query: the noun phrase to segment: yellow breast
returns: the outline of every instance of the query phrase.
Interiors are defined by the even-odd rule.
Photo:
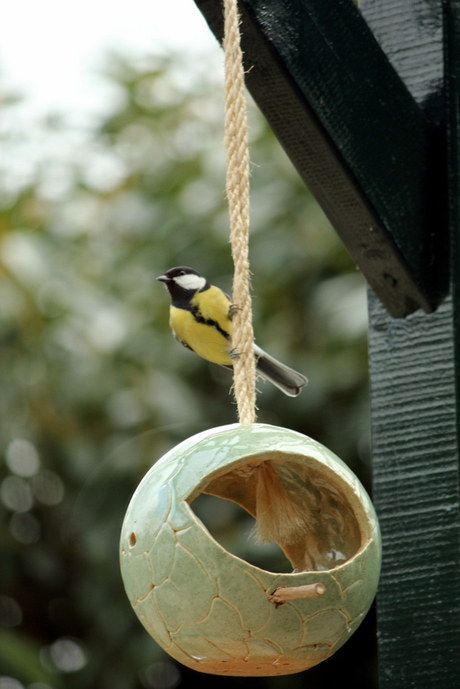
[[[191,301],[191,310],[184,309],[171,306],[170,315],[170,325],[178,339],[189,346],[195,352],[202,357],[214,363],[222,365],[232,365],[232,360],[229,353],[232,347],[231,342],[232,324],[228,314],[229,308],[231,303],[227,296],[218,288],[211,286],[208,290],[196,294]]]

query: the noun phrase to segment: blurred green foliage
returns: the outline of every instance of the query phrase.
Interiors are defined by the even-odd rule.
[[[176,665],[157,647],[137,621],[124,594],[118,567],[118,537],[128,499],[149,466],[179,441],[203,429],[236,421],[230,373],[196,357],[173,341],[168,324],[169,298],[155,277],[174,265],[191,265],[230,293],[232,275],[225,187],[222,86],[201,66],[177,58],[136,61],[112,58],[110,76],[119,96],[111,116],[94,128],[71,127],[65,120],[53,119],[32,128],[21,122],[14,99],[3,99],[4,126],[0,134],[5,155],[0,166],[0,398],[1,422],[0,509],[1,518],[0,689],[135,689],[172,689],[195,681],[194,673]],[[312,436],[344,458],[369,489],[367,360],[365,286],[341,244],[254,106],[250,103],[252,182],[251,268],[253,272],[254,324],[259,344],[309,377],[311,383],[298,399],[289,398],[260,381],[258,421],[286,426]],[[346,671],[353,686],[371,687],[374,670],[373,647],[367,623],[335,658],[304,675],[275,679],[218,679],[227,686],[324,688]],[[241,555],[276,570],[277,557],[269,546],[255,549],[232,507],[211,501],[196,508],[216,536]],[[199,675],[200,684],[216,682],[215,678]]]

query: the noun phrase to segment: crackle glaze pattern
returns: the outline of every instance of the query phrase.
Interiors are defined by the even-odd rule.
[[[375,595],[380,569],[381,548],[378,522],[372,505],[360,482],[343,462],[322,445],[296,432],[264,424],[243,425],[235,424],[203,432],[183,442],[168,453],[151,468],[138,487],[127,510],[121,534],[121,569],[126,592],[139,619],[150,634],[170,655],[191,668],[208,673],[251,676],[288,674],[307,669],[330,656],[347,640],[365,616]],[[267,450],[304,456],[334,471],[350,490],[364,537],[362,547],[349,561],[330,570],[284,574],[270,573],[249,564],[224,550],[211,536],[186,501],[197,495],[213,475],[244,463]],[[311,583],[323,583],[327,591],[320,597],[286,603],[277,609],[267,598],[280,585],[297,586]]]

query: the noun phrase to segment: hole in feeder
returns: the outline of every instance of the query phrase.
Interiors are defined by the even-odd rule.
[[[353,490],[333,469],[313,458],[282,452],[268,452],[253,458],[247,459],[228,470],[212,477],[200,492],[229,500],[239,505],[256,520],[259,541],[277,543],[291,563],[293,571],[325,571],[341,565],[356,555],[367,541],[366,526],[368,522],[364,509]],[[190,497],[190,502],[198,497],[199,493]],[[210,515],[208,524],[212,524],[213,519]]]
[[[235,502],[201,492],[193,502],[191,506],[195,514],[205,526],[212,536],[226,551],[255,566],[273,572],[283,573],[292,572],[292,566],[277,543],[262,543],[256,539],[256,520],[248,512]]]
[[[137,539],[136,534],[133,532],[131,532],[129,536],[129,545],[130,547],[134,547],[136,545]]]

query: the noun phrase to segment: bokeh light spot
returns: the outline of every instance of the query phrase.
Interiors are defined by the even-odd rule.
[[[20,625],[22,621],[22,611],[18,603],[10,596],[4,595],[0,595],[0,627],[5,628],[11,628]]]
[[[34,497],[43,504],[50,506],[56,505],[60,503],[64,496],[64,486],[60,477],[54,472],[50,470],[43,470],[31,479],[31,485]]]
[[[12,472],[19,476],[26,477],[30,477],[36,474],[40,466],[40,461],[38,453],[33,444],[24,439],[16,438],[9,443],[6,452],[6,461],[9,468]]]
[[[33,498],[31,488],[27,481],[17,476],[9,476],[4,479],[0,488],[0,496],[3,503],[8,509],[18,513],[24,513],[29,511],[33,505]]]
[[[12,516],[10,523],[10,531],[15,540],[24,545],[29,545],[35,543],[40,539],[41,529],[38,519],[29,513],[22,514],[17,513]]]
[[[179,684],[181,680],[181,674],[177,666],[170,662],[164,661],[159,661],[147,667],[141,675],[140,680],[146,689],[175,689]]]
[[[88,663],[87,655],[80,643],[73,639],[67,638],[60,638],[53,643],[47,650],[49,659],[56,670],[65,673],[72,673],[80,670]]]
[[[5,676],[0,676],[0,689],[24,689],[24,685],[18,680],[14,678]]]

